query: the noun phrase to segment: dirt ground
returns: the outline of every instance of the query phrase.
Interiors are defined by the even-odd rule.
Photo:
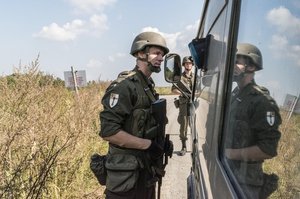
[[[167,99],[167,114],[169,122],[166,127],[166,133],[170,134],[170,140],[172,140],[174,145],[174,151],[173,155],[171,159],[169,159],[169,163],[166,167],[166,172],[165,176],[162,181],[161,194],[161,199],[183,199],[187,198],[187,178],[190,172],[191,164],[191,155],[190,137],[189,139],[190,134],[188,134],[187,150],[188,150],[185,156],[179,156],[178,153],[181,149],[181,142],[179,138],[179,124],[177,123],[178,109],[176,109],[173,103],[173,99],[177,96],[161,96]]]

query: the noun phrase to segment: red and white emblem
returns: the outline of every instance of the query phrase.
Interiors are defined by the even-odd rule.
[[[112,109],[118,102],[119,98],[119,94],[111,93],[110,96],[109,105]]]
[[[275,121],[275,112],[268,111],[266,114],[266,118],[269,125],[272,126],[274,125]]]

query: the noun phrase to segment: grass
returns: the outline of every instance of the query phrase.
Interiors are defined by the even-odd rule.
[[[171,90],[171,86],[169,87],[157,87],[155,88],[157,92],[161,95],[168,95],[172,94]]]
[[[102,198],[103,187],[99,185],[96,179],[92,174],[89,168],[90,157],[94,152],[105,153],[108,145],[98,135],[100,124],[99,125],[98,114],[101,109],[100,100],[105,90],[106,84],[93,84],[84,89],[80,90],[78,96],[72,91],[57,83],[54,78],[50,78],[42,74],[38,71],[38,58],[30,66],[16,72],[13,76],[0,78],[0,155],[0,198],[97,198]]]
[[[107,151],[107,143],[99,137],[98,132],[100,128],[99,113],[102,107],[100,101],[109,82],[92,82],[85,88],[79,90],[79,96],[75,95],[74,91],[65,88],[62,81],[41,73],[38,69],[39,63],[38,58],[28,66],[23,67],[10,76],[0,78],[0,189],[0,198],[47,198],[51,199],[86,198],[104,198],[103,194],[104,188],[97,181],[91,172],[89,166],[91,155],[96,152],[103,154]],[[300,160],[299,155],[300,115],[293,115],[289,121],[284,119],[281,128],[282,135],[278,149],[278,156],[268,161],[264,164],[266,172],[279,174],[280,184],[278,190],[269,198],[297,198],[300,191]],[[162,95],[167,95],[171,93],[171,87],[161,87],[155,89]]]
[[[289,121],[286,120],[285,117],[287,113],[283,112],[281,114],[283,118],[283,122],[280,128],[281,133],[281,138],[279,142],[278,151],[278,155],[274,158],[266,161],[264,165],[265,169],[268,173],[276,173],[279,177],[279,186],[276,192],[273,193],[270,198],[274,199],[289,198],[300,198],[300,158],[299,154],[300,148],[299,142],[300,138],[300,115],[293,115]]]

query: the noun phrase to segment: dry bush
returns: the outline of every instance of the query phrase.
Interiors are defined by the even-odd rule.
[[[299,154],[300,148],[299,142],[300,138],[300,115],[293,115],[289,121],[283,117],[284,119],[282,124],[280,128],[281,133],[281,137],[278,148],[278,156],[270,160],[266,161],[265,168],[268,172],[272,172],[276,173],[279,177],[279,185],[278,189],[270,198],[300,198],[300,158]],[[284,116],[285,114],[281,114]]]
[[[38,58],[27,67],[21,67],[13,76],[0,78],[0,160],[0,198],[102,198],[103,187],[99,185],[89,168],[90,155],[95,152],[105,153],[108,145],[98,136],[99,126],[99,122],[98,115],[101,108],[100,100],[107,85],[99,84],[94,84],[90,85],[86,88],[79,90],[79,95],[75,96],[74,92],[67,89],[62,86],[55,84],[54,79],[47,78],[45,82],[45,75],[38,71]]]

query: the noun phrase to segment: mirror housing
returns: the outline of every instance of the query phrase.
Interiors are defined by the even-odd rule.
[[[181,60],[179,55],[174,53],[170,53],[165,56],[164,65],[164,76],[166,81],[170,83],[176,83],[180,81],[181,77],[182,69],[181,64]]]
[[[213,37],[212,35],[207,35],[207,37],[198,39],[198,38],[193,39],[188,45],[192,57],[194,61],[195,66],[202,71],[207,71],[207,66],[208,54],[209,50],[210,42]]]

